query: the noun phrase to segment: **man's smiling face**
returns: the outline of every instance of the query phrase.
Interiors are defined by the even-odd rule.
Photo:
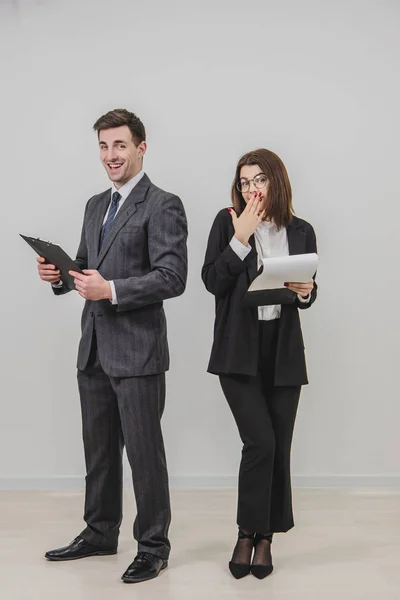
[[[136,146],[130,130],[128,126],[125,125],[120,127],[101,130],[99,133],[99,139],[100,157],[110,179],[118,190],[142,169],[143,156],[146,150],[146,142],[143,141]]]

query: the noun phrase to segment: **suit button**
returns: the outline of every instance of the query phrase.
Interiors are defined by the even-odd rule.
[[[92,317],[93,317],[94,313],[92,311],[88,314]]]
[[[103,313],[99,313],[98,315],[97,313],[97,317],[102,317],[103,315]]]

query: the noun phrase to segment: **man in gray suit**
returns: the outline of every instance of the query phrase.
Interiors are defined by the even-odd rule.
[[[170,548],[168,537],[170,507],[167,469],[160,421],[165,403],[165,372],[170,368],[163,300],[178,296],[184,292],[187,275],[187,225],[184,208],[179,198],[156,187],[142,170],[143,156],[146,150],[145,129],[139,118],[124,109],[116,109],[102,116],[93,126],[98,135],[101,159],[113,187],[91,198],[86,206],[81,238],[76,261],[83,273],[73,272],[77,292],[86,300],[82,316],[82,336],[79,347],[77,366],[83,425],[83,438],[87,473],[84,517],[87,526],[68,546],[45,553],[46,558],[53,561],[68,560],[116,553],[122,514],[122,452],[125,445],[131,469],[137,509],[133,535],[138,542],[138,554],[121,578],[126,582],[138,582],[156,577],[167,565]],[[39,257],[38,271],[42,280],[50,282],[57,296],[69,291],[62,283],[56,266],[47,264]]]

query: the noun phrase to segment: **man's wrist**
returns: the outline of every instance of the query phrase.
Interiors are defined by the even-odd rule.
[[[111,286],[109,281],[105,281],[106,285],[105,293],[104,298],[105,299],[112,300],[112,291]]]

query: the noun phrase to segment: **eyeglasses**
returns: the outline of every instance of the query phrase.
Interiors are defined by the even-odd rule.
[[[249,180],[245,179],[241,179],[236,183],[236,187],[240,193],[247,193],[250,189],[250,183],[253,182],[256,189],[262,189],[265,187],[268,180],[266,176],[262,173]]]

